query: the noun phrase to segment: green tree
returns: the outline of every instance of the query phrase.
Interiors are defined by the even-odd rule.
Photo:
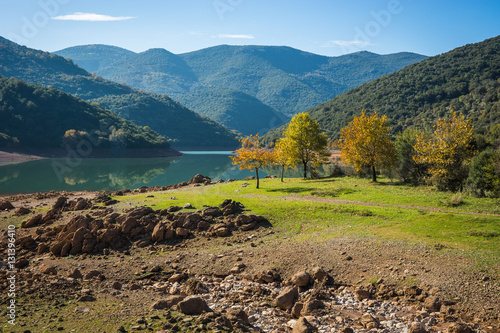
[[[479,197],[490,196],[494,196],[498,197],[500,193],[500,151],[495,151],[491,149],[487,149],[474,157],[472,160],[467,181],[467,185],[470,192]]]
[[[386,116],[378,116],[376,111],[368,117],[363,109],[361,116],[356,117],[345,127],[341,129],[341,134],[337,144],[341,151],[341,159],[348,165],[353,165],[358,172],[368,166],[372,171],[372,180],[376,183],[376,170],[382,168],[391,169],[396,163],[396,151],[393,143],[391,142],[389,133],[390,127]]]
[[[414,147],[416,143],[416,136],[422,132],[421,131],[409,128],[397,135],[395,142],[395,147],[396,149],[398,162],[397,167],[397,171],[400,178],[405,182],[410,182],[417,185],[426,175],[425,166],[421,164],[416,163],[413,157],[416,153]]]
[[[315,120],[311,119],[308,113],[299,113],[293,117],[284,133],[284,137],[288,141],[289,147],[289,156],[291,164],[302,164],[303,168],[303,175],[304,179],[307,178],[308,165],[311,164],[315,166],[319,166],[322,163],[326,162],[327,158],[330,154],[328,150],[328,139],[325,133],[321,132],[318,122]]]

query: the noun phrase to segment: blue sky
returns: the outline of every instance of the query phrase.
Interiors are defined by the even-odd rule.
[[[284,45],[319,54],[333,56],[364,50],[382,54],[407,51],[433,56],[469,43],[475,43],[500,34],[500,0],[467,1],[459,0],[253,0],[27,0],[0,0],[0,35],[26,46],[47,51],[54,51],[71,46],[87,44],[106,44],[119,46],[137,52],[156,47],[164,48],[174,53],[182,53],[221,44],[244,45]]]

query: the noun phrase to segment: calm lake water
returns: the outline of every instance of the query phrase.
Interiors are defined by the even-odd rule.
[[[0,166],[0,194],[45,192],[53,190],[57,191],[100,190],[115,190],[128,188],[133,189],[142,186],[165,186],[189,180],[198,173],[209,177],[214,181],[218,180],[239,179],[255,174],[247,170],[240,171],[237,166],[231,164],[230,152],[184,152],[185,156],[168,158],[81,159],[74,161],[63,159],[50,159],[31,161],[23,163]],[[262,178],[267,174],[261,171]]]

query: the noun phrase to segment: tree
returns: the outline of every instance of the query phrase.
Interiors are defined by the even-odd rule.
[[[345,127],[341,129],[340,139],[336,143],[341,151],[341,159],[348,165],[354,166],[357,172],[368,166],[372,171],[372,181],[377,182],[376,170],[383,167],[389,169],[395,165],[396,161],[396,153],[395,148],[390,139],[389,132],[390,128],[386,115],[379,117],[376,111],[369,117],[366,114],[364,109],[361,116],[355,118]]]
[[[287,167],[291,167],[295,164],[291,158],[292,154],[292,146],[291,141],[287,138],[280,138],[276,143],[274,150],[274,160],[275,164],[281,167],[281,182],[283,182],[284,172]]]
[[[311,119],[308,113],[299,113],[293,117],[284,133],[285,139],[288,140],[289,148],[289,156],[291,165],[301,163],[303,166],[303,174],[304,180],[307,176],[308,164],[312,164],[317,166],[326,161],[327,158],[330,154],[328,150],[328,139],[325,133],[321,132],[317,121]]]
[[[240,170],[246,169],[250,170],[254,170],[256,174],[257,183],[256,188],[259,189],[259,169],[263,167],[267,166],[273,163],[273,152],[269,149],[262,147],[259,141],[259,137],[257,133],[257,135],[251,135],[247,137],[240,140],[242,147],[236,151],[236,155],[231,156],[232,162],[235,165],[239,164]]]
[[[500,151],[495,151],[490,148],[477,155],[472,159],[467,182],[468,190],[478,197],[490,196],[493,197],[498,197],[500,193]]]
[[[417,136],[414,148],[417,153],[414,157],[415,162],[427,165],[431,178],[431,182],[435,184],[441,190],[450,190],[455,191],[462,188],[463,182],[467,178],[469,165],[474,153],[473,144],[473,128],[471,122],[466,120],[462,114],[458,115],[453,111],[449,119],[439,119],[432,136],[429,140],[423,133]]]
[[[414,184],[418,184],[425,177],[426,173],[425,166],[421,164],[416,163],[413,157],[416,153],[414,147],[416,143],[416,136],[420,134],[421,131],[409,128],[397,135],[395,143],[395,147],[396,149],[398,162],[397,171],[400,178],[405,182],[410,182]]]

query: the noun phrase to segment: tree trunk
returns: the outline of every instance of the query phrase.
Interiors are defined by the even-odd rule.
[[[285,167],[286,166],[282,165],[281,176],[281,182],[283,182],[284,175],[284,171]]]
[[[375,182],[377,181],[376,174],[375,166],[372,166],[372,181]]]
[[[259,177],[258,168],[255,168],[256,175],[257,185],[256,183],[256,188],[259,189]]]
[[[303,178],[306,179],[307,177],[307,162],[303,162]]]

